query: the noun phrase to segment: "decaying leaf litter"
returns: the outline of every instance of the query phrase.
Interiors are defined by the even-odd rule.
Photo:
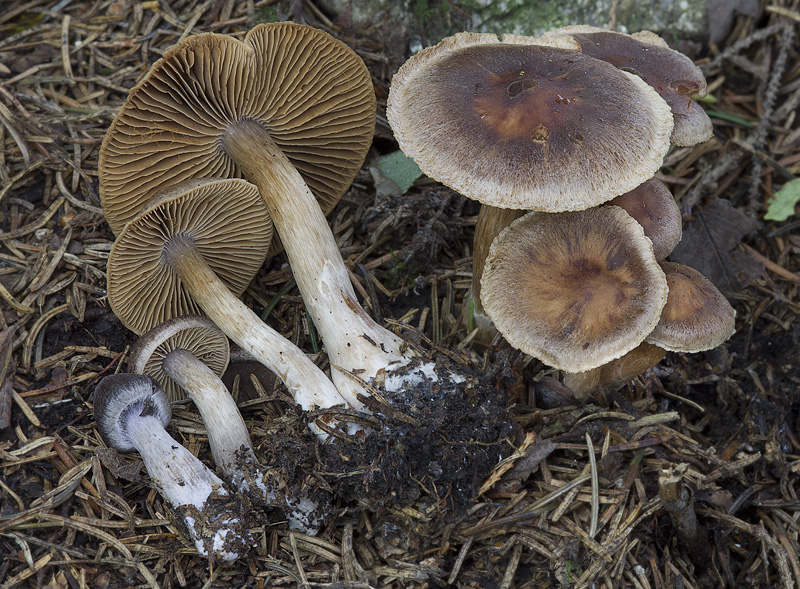
[[[625,390],[579,406],[569,405],[565,391],[533,360],[470,342],[459,305],[470,285],[472,232],[478,208],[443,187],[421,181],[404,194],[376,182],[367,165],[329,220],[357,290],[369,312],[426,348],[439,347],[480,373],[502,374],[514,424],[498,441],[507,457],[481,482],[475,500],[454,510],[451,494],[432,488],[430,479],[410,471],[406,503],[387,501],[366,487],[360,503],[352,497],[381,464],[334,464],[304,440],[304,420],[273,380],[247,362],[237,362],[228,379],[261,456],[284,449],[280,464],[294,483],[330,493],[342,488],[339,517],[315,537],[290,532],[279,522],[258,531],[259,548],[233,565],[208,564],[183,538],[176,518],[147,483],[137,456],[105,450],[96,430],[91,407],[93,387],[103,375],[124,370],[127,350],[135,339],[106,308],[104,268],[113,238],[102,217],[97,196],[97,154],[102,136],[129,89],[163,50],[190,33],[212,31],[240,36],[266,16],[309,23],[345,40],[366,61],[375,82],[380,109],[372,157],[397,149],[382,115],[390,77],[405,57],[391,26],[355,30],[345,18],[332,21],[313,3],[96,2],[92,6],[37,1],[5,5],[0,16],[0,244],[0,323],[0,469],[0,582],[5,586],[152,586],[537,587],[600,584],[610,587],[794,586],[800,583],[796,490],[798,383],[798,237],[795,217],[779,223],[762,220],[771,197],[800,171],[796,109],[800,100],[796,1],[772,2],[755,16],[736,15],[724,41],[693,54],[706,75],[714,101],[704,104],[715,123],[715,139],[694,148],[673,149],[660,173],[683,209],[685,237],[699,243],[680,260],[726,282],[723,288],[737,308],[737,335],[716,351],[693,355],[672,354]],[[269,260],[245,294],[245,301],[325,367],[325,361],[283,258]],[[191,404],[177,405],[171,432],[210,465],[202,421]],[[403,422],[413,434],[419,416],[401,405],[387,410],[386,419]]]

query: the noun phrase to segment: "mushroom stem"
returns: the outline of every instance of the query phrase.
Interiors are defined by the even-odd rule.
[[[130,439],[143,460],[146,469],[154,484],[164,498],[176,509],[185,506],[192,506],[202,513],[213,499],[212,495],[219,497],[227,496],[223,481],[212,472],[187,449],[168,434],[156,416],[143,414],[128,418],[127,428]],[[235,560],[240,555],[221,548],[227,535],[241,533],[235,530],[238,520],[235,515],[226,516],[224,520],[216,522],[216,530],[211,538],[206,537],[208,532],[197,528],[195,518],[186,514],[185,523],[200,555],[208,556],[206,541],[210,540],[213,553],[225,560]]]
[[[257,186],[265,202],[287,254],[296,282],[319,333],[326,346],[332,367],[333,380],[340,392],[353,407],[361,408],[358,394],[367,394],[363,388],[342,371],[351,373],[366,381],[377,376],[380,370],[405,364],[410,360],[410,352],[403,352],[403,340],[377,324],[361,307],[357,299],[332,233],[316,200],[298,171],[272,139],[264,126],[252,120],[240,120],[228,126],[222,140],[223,149],[231,157],[246,179]]]
[[[470,299],[473,303],[473,316],[474,326],[481,330],[475,339],[487,345],[495,336],[497,329],[485,309],[481,299],[481,279],[490,247],[495,237],[511,223],[525,214],[525,210],[506,209],[484,204],[480,208],[475,228],[475,233],[473,241],[473,272]]]
[[[322,519],[318,511],[319,505],[307,498],[293,499],[279,492],[282,482],[270,483],[274,476],[270,469],[260,464],[255,454],[248,431],[236,404],[221,379],[204,363],[188,351],[178,348],[166,355],[162,362],[163,371],[184,389],[200,411],[206,430],[213,459],[227,480],[237,489],[261,505],[278,508],[285,512],[289,520],[289,527],[313,535],[318,531]]]
[[[177,274],[195,301],[211,320],[230,338],[275,373],[279,377],[295,400],[304,410],[330,407],[346,401],[324,374],[303,352],[266,324],[225,286],[206,262],[190,236],[183,235],[174,237],[164,246],[163,255],[166,262]]]
[[[213,460],[230,480],[235,472],[237,459],[250,458],[255,462],[255,456],[250,437],[243,419],[233,399],[222,381],[208,366],[189,352],[180,348],[172,351],[163,358],[162,365],[164,372],[185,390],[199,410],[205,425]]]
[[[191,505],[201,510],[208,498],[215,490],[222,495],[227,495],[223,481],[207,468],[190,452],[167,433],[157,417],[143,413],[128,418],[126,426],[129,437],[141,457],[152,480],[166,500],[173,506]],[[191,486],[175,481],[192,481]],[[166,452],[170,456],[165,459]]]

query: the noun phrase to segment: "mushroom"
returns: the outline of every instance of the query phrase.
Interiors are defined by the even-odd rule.
[[[705,97],[707,87],[705,78],[699,68],[685,55],[670,48],[662,38],[648,30],[629,35],[586,25],[573,25],[546,33],[545,37],[568,37],[577,42],[583,54],[605,61],[625,71],[639,76],[659,93],[671,108],[674,118],[674,126],[671,139],[672,143],[679,146],[690,146],[707,141],[713,134],[712,122],[701,106],[693,100],[693,96]]]
[[[661,266],[665,274],[668,287],[668,298],[655,328],[637,347],[621,357],[592,370],[585,372],[564,374],[563,381],[577,396],[583,397],[595,391],[616,390],[636,376],[659,363],[668,351],[699,352],[717,347],[734,333],[736,312],[721,292],[705,277],[695,269],[676,263],[662,262]]]
[[[387,116],[401,148],[429,176],[482,203],[473,245],[473,284],[467,299],[472,301],[475,326],[484,327],[477,340],[490,341],[495,332],[486,316],[480,296],[480,282],[485,255],[497,234],[522,213],[507,210],[563,211],[584,209],[604,203],[650,179],[659,168],[667,151],[673,124],[671,111],[663,99],[642,80],[607,63],[577,53],[578,45],[565,36],[543,39],[506,35],[500,40],[493,34],[460,33],[414,55],[393,78],[387,105]]]
[[[129,329],[140,335],[171,317],[203,312],[229,337],[275,373],[303,409],[322,408],[344,403],[344,399],[323,372],[298,348],[266,324],[238,298],[263,263],[271,237],[269,216],[255,187],[241,179],[215,180],[208,179],[185,181],[156,193],[139,216],[129,221],[112,246],[107,265],[108,299],[112,310]]]
[[[669,296],[658,323],[645,341],[670,351],[685,352],[698,352],[715,348],[728,339],[735,331],[735,320],[736,312],[725,297],[710,280],[695,269],[684,265],[664,261],[661,265],[665,273],[669,291]]]
[[[638,77],[576,51],[577,45],[564,38],[543,39],[506,35],[501,42],[494,34],[460,33],[412,56],[393,77],[387,104],[387,116],[402,151],[417,162],[423,172],[468,197],[496,207],[553,212],[580,210],[601,204],[640,185],[656,173],[668,149],[673,117],[665,101]]]
[[[589,371],[622,356],[640,344],[654,329],[667,299],[666,279],[654,256],[651,243],[638,223],[619,207],[608,206],[567,213],[529,213],[511,224],[494,241],[490,249],[482,279],[482,296],[485,308],[499,330],[511,345],[555,368],[571,372]]]
[[[254,540],[249,534],[243,518],[243,508],[225,487],[223,481],[207,468],[183,446],[168,434],[165,429],[171,418],[169,399],[156,381],[148,376],[128,374],[115,374],[104,377],[96,387],[94,397],[94,412],[100,434],[108,445],[123,451],[135,450],[139,452],[154,486],[166,501],[181,515],[198,552],[204,556],[212,556],[232,562],[254,547]]]
[[[651,240],[656,259],[660,261],[667,257],[680,241],[682,233],[682,220],[679,208],[666,185],[659,180],[653,178],[632,190],[609,201],[605,204],[621,207],[643,227],[646,236]],[[484,204],[480,210],[476,224],[473,245],[473,273],[471,290],[466,299],[472,302],[472,311],[474,326],[480,329],[475,339],[485,344],[489,343],[496,332],[496,328],[486,313],[480,298],[480,283],[489,249],[494,238],[513,221],[524,215],[523,211],[494,207]]]
[[[208,318],[190,315],[173,318],[157,326],[142,336],[131,349],[128,362],[131,372],[149,375],[157,380],[165,390],[178,389],[185,391],[198,408],[204,423],[213,459],[225,478],[238,490],[260,505],[279,508],[286,512],[290,528],[313,534],[318,531],[321,520],[317,512],[318,506],[308,498],[295,499],[287,497],[281,491],[284,482],[278,479],[274,470],[260,464],[256,457],[248,430],[236,404],[220,377],[228,363],[229,353],[227,338]]]
[[[611,200],[607,204],[621,207],[643,227],[645,235],[651,240],[656,259],[660,261],[665,259],[679,243],[682,235],[682,219],[680,210],[671,193],[664,183],[654,178],[645,182],[633,190]]]
[[[256,185],[269,211],[308,310],[327,349],[336,386],[351,406],[362,407],[358,394],[369,394],[359,380],[367,381],[390,367],[407,364],[413,354],[398,336],[376,324],[360,306],[332,234],[316,198],[336,200],[354,178],[371,143],[375,121],[375,97],[369,73],[360,58],[348,47],[319,30],[287,22],[255,26],[243,40],[213,33],[190,36],[166,52],[130,94],[101,145],[99,174],[104,213],[116,233],[134,217],[160,186],[198,176],[243,177]]]

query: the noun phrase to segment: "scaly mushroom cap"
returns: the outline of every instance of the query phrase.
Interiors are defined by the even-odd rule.
[[[674,118],[673,143],[680,146],[690,146],[709,140],[713,133],[712,122],[701,106],[691,99],[693,95],[705,96],[707,87],[705,78],[702,73],[687,56],[668,47],[667,43],[657,35],[649,31],[643,31],[630,35],[585,25],[565,27],[546,33],[546,37],[567,35],[578,43],[583,54],[605,61],[625,71],[639,76],[659,93],[666,101],[672,110]]]
[[[169,399],[159,384],[152,377],[135,374],[126,374],[120,373],[106,376],[98,383],[94,393],[94,413],[98,426],[98,431],[109,446],[125,451],[136,449],[127,430],[127,419],[130,414],[143,415],[149,414],[155,416],[165,428],[171,419],[171,408]]]
[[[497,237],[491,247],[482,279],[482,298],[487,312],[510,344],[556,368],[571,372],[583,372],[600,366],[623,355],[638,345],[655,327],[667,298],[667,287],[664,274],[654,257],[651,244],[639,224],[619,207],[601,207],[578,212],[548,214],[531,213],[514,222]]]
[[[186,395],[182,388],[169,377],[162,368],[164,358],[171,352],[177,349],[185,350],[209,367],[218,376],[222,376],[228,364],[230,347],[228,339],[216,326],[212,321],[204,317],[193,315],[174,317],[155,327],[139,338],[130,351],[128,359],[129,371],[141,374],[146,374],[156,379],[172,401],[183,399]]]
[[[272,235],[272,225],[265,206],[256,188],[244,180],[191,180],[166,189],[156,194],[140,215],[129,222],[113,244],[107,265],[108,297],[112,309],[124,325],[139,335],[172,317],[202,313],[185,289],[175,273],[163,262],[163,250],[171,239],[191,238],[211,268],[237,297],[243,292],[264,262]]]
[[[304,178],[326,213],[334,207],[359,170],[374,134],[375,99],[369,74],[361,59],[345,45],[315,28],[285,22],[255,26],[242,41],[215,33],[194,34],[168,50],[130,94],[101,144],[99,169],[100,195],[104,213],[113,233],[119,234],[127,222],[134,218],[160,187],[196,177],[241,177],[221,145],[221,137],[240,120],[261,122]]]
[[[428,175],[468,197],[498,207],[552,212],[587,209],[633,189],[656,173],[667,151],[673,124],[670,109],[652,88],[635,76],[575,51],[572,44],[508,35],[501,42],[495,35],[460,33],[411,57],[393,78],[387,105],[387,116],[402,150]]]
[[[607,204],[621,207],[638,222],[642,225],[646,236],[652,241],[654,253],[657,260],[661,261],[670,254],[680,241],[682,234],[682,219],[680,210],[671,193],[664,183],[656,179],[651,179],[631,191],[611,200]]]
[[[693,268],[676,263],[664,262],[662,266],[666,275],[669,292],[668,300],[657,325],[646,341],[670,351],[685,352],[697,352],[716,348],[735,333],[735,311],[725,297],[710,280]]]

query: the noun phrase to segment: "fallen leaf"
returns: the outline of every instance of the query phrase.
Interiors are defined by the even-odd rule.
[[[401,151],[397,151],[380,157],[375,161],[375,165],[385,178],[391,180],[399,187],[402,194],[406,193],[416,179],[423,175],[417,164],[413,159],[409,158]]]
[[[765,220],[784,222],[789,217],[795,214],[795,207],[800,198],[800,177],[787,182],[774,194],[774,198],[770,201],[767,212],[764,216]]]
[[[723,42],[732,29],[735,15],[739,14],[756,18],[759,14],[759,4],[758,0],[709,0],[707,4],[709,37],[712,42],[718,45]]]
[[[143,480],[140,472],[143,466],[143,462],[139,461],[129,461],[122,459],[118,451],[113,448],[106,448],[98,447],[95,451],[101,462],[115,477],[137,483]]]
[[[734,208],[729,201],[719,198],[696,213],[695,219],[684,228],[682,240],[669,257],[671,261],[690,266],[698,270],[716,285],[723,292],[737,291],[747,284],[763,275],[764,265],[738,247],[744,237],[759,228],[759,222]]]

